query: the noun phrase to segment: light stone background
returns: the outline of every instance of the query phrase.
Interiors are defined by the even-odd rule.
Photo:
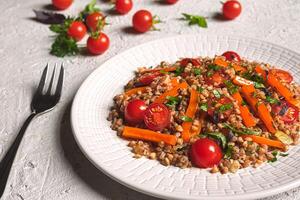
[[[75,143],[70,127],[70,108],[73,97],[83,80],[106,60],[122,51],[141,43],[159,38],[181,34],[203,33],[212,34],[240,35],[260,39],[281,45],[295,51],[300,52],[300,0],[241,0],[244,10],[238,19],[231,21],[224,21],[217,17],[216,13],[222,8],[218,0],[181,0],[174,6],[163,5],[153,0],[134,0],[134,8],[128,15],[124,16],[117,15],[110,11],[111,6],[104,0],[98,2],[104,12],[109,14],[107,21],[111,24],[104,29],[111,39],[111,45],[109,51],[101,56],[95,56],[84,55],[60,59],[48,54],[52,39],[47,25],[39,24],[32,19],[33,15],[32,9],[50,9],[47,5],[51,1],[33,0],[0,0],[0,75],[0,159],[20,129],[23,122],[30,112],[30,101],[43,69],[46,63],[55,64],[64,62],[66,71],[65,82],[62,99],[58,106],[51,112],[39,117],[33,121],[28,129],[21,145],[12,169],[6,191],[2,199],[7,200],[45,200],[52,199],[63,200],[134,199],[155,199],[131,190],[112,180],[95,168],[82,154]],[[162,30],[143,34],[135,34],[130,28],[132,15],[137,9],[145,8],[160,16],[164,23],[157,26]],[[182,12],[204,15],[208,17],[208,29],[203,29],[195,26],[191,27],[179,19]],[[292,200],[300,199],[300,189],[295,189],[263,200]],[[74,4],[64,13],[74,15],[82,9],[89,0],[75,0]]]

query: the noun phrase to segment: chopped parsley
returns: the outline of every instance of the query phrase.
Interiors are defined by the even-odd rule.
[[[219,70],[221,67],[217,65],[211,64],[209,66],[208,64],[208,69],[215,71]]]
[[[229,159],[232,157],[233,147],[233,145],[227,145],[227,147],[224,153],[224,158]]]
[[[265,88],[264,84],[262,83],[254,82],[254,87],[258,89]]]
[[[217,98],[221,98],[221,95],[218,90],[214,90],[212,91],[215,97]]]
[[[270,160],[267,161],[270,163],[272,163],[277,161],[278,160],[278,156],[280,156],[284,157],[288,156],[288,154],[282,153],[278,153],[278,151],[273,151],[272,154],[274,157]]]
[[[180,101],[180,99],[178,97],[168,96],[166,98],[168,101],[166,103],[167,106],[171,107],[175,107]]]
[[[266,96],[266,101],[270,103],[271,104],[277,104],[281,101],[277,100],[279,99],[273,98],[270,96]]]
[[[238,91],[238,87],[231,82],[232,81],[227,80],[226,79],[225,84],[228,90],[231,95],[237,92]]]
[[[229,104],[225,104],[220,106],[219,108],[219,112],[224,112],[233,108],[233,106],[230,102]]]
[[[181,74],[184,70],[184,68],[182,67],[177,67],[175,71],[175,76],[180,76]]]
[[[202,93],[204,90],[204,88],[203,88],[199,86],[198,85],[197,90],[198,92]]]
[[[192,122],[193,121],[192,118],[191,118],[187,116],[181,116],[180,119],[185,122]]]
[[[208,108],[208,104],[206,103],[202,103],[200,106],[200,110],[202,110],[206,112],[207,112]]]
[[[194,75],[196,75],[196,76],[201,74],[201,69],[197,68],[196,67],[193,71]]]
[[[209,70],[207,73],[207,77],[211,77],[214,73],[214,71],[213,70]]]
[[[198,26],[203,28],[207,28],[207,22],[205,17],[198,15],[193,15],[185,13],[182,13],[183,17],[184,17],[183,19],[189,22],[188,23],[189,26],[194,25],[198,25]]]

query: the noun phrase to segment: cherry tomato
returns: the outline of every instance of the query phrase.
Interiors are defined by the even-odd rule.
[[[85,24],[79,21],[74,21],[74,23],[73,21],[68,29],[67,34],[71,37],[77,41],[80,41],[85,35],[87,31]]]
[[[241,12],[242,8],[241,4],[238,1],[234,0],[228,0],[230,1],[226,1],[223,5],[223,16],[228,19],[233,19],[239,16]]]
[[[86,23],[90,30],[93,31],[99,30],[103,29],[103,28],[105,24],[105,18],[103,14],[99,12],[95,12],[90,14],[89,14],[86,19]]]
[[[153,20],[152,15],[149,11],[145,10],[138,10],[134,15],[132,19],[133,26],[136,31],[143,33],[149,31],[150,29],[153,25]]]
[[[225,57],[227,61],[238,61],[239,62],[241,60],[239,55],[235,52],[231,51],[227,51],[225,52],[221,55]]]
[[[60,10],[64,10],[66,9],[72,4],[73,0],[52,0],[52,4],[58,9]]]
[[[147,108],[147,107],[144,101],[137,99],[133,99],[135,100],[130,101],[125,108],[125,119],[128,123],[133,124],[135,124],[142,123],[144,118],[144,113]]]
[[[164,0],[167,1],[165,2],[169,4],[173,4],[177,3],[178,0]]]
[[[139,82],[143,85],[150,85],[153,81],[154,79],[161,75],[161,74],[160,72],[156,72],[156,73],[147,74],[142,76],[139,78]]]
[[[221,149],[214,140],[206,138],[203,138],[198,140],[194,143],[192,145],[189,152],[192,162],[192,163],[198,167],[203,168],[213,167],[213,166],[218,164],[222,158],[222,151]]]
[[[187,66],[188,63],[191,63],[195,66],[200,66],[201,64],[201,63],[199,59],[189,58],[185,58],[180,61],[180,65],[184,67]]]
[[[171,117],[170,112],[167,107],[163,104],[159,103],[151,103],[144,113],[144,121],[146,126],[150,129],[156,131],[160,131],[166,127],[169,126]]]
[[[107,35],[101,32],[98,37],[94,38],[95,37],[89,37],[87,41],[87,48],[91,54],[98,55],[104,53],[109,47],[110,41]]]
[[[284,121],[285,124],[289,124],[294,122],[298,120],[299,116],[299,110],[284,100],[280,102],[280,106],[279,104],[275,104],[272,106],[272,110],[276,115],[280,116],[281,120]]]
[[[132,0],[116,0],[115,7],[116,11],[120,13],[121,14],[125,14],[127,13],[132,9],[133,5]]]
[[[209,100],[208,105],[208,112],[207,110],[208,115],[212,118],[214,122],[218,123],[219,121],[223,121],[227,119],[231,114],[233,111],[233,105],[231,100],[227,97],[221,97],[220,99],[214,98]],[[222,105],[224,109],[224,105],[226,106],[230,106],[231,103],[231,107],[227,107],[226,110],[220,110]]]
[[[206,78],[206,83],[210,85],[221,86],[223,85],[225,80],[226,80],[224,75],[223,74],[218,72],[214,72],[212,76]]]
[[[275,76],[282,81],[286,83],[290,83],[294,80],[293,79],[292,75],[288,72],[284,70],[278,69],[271,69],[270,72],[271,73]]]

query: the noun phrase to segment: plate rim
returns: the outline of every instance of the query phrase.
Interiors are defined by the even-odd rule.
[[[82,83],[76,93],[73,100],[71,110],[71,126],[74,137],[77,144],[81,151],[90,162],[99,170],[112,179],[126,187],[145,194],[151,196],[166,199],[170,198],[178,200],[187,199],[201,199],[228,200],[245,200],[249,199],[262,198],[272,196],[286,191],[300,186],[300,179],[295,180],[291,182],[284,184],[279,187],[271,188],[258,192],[252,192],[244,194],[240,194],[220,196],[217,197],[213,196],[208,196],[204,197],[198,196],[193,196],[187,197],[183,195],[172,195],[172,193],[168,193],[168,195],[157,192],[155,190],[147,189],[136,184],[132,181],[123,179],[119,179],[112,174],[106,169],[97,164],[92,157],[86,150],[83,146],[77,133],[76,129],[76,125],[74,124],[75,118],[75,113],[77,102],[79,101],[81,92],[85,87],[86,84],[97,74],[102,70],[101,66],[106,64],[117,57],[120,56],[128,51],[131,51],[142,46],[151,45],[151,43],[157,43],[161,41],[175,38],[186,37],[192,37],[201,36],[209,38],[218,38],[218,37],[239,39],[240,40],[255,41],[263,43],[277,47],[283,50],[291,52],[296,55],[300,56],[298,52],[274,43],[258,39],[236,35],[219,35],[217,34],[212,36],[207,34],[198,33],[196,34],[187,34],[168,36],[157,39],[152,40],[136,45],[132,47],[128,48],[105,60],[102,64],[92,71]]]

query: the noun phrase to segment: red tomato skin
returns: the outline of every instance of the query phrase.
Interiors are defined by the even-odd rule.
[[[149,74],[144,75],[139,78],[139,83],[140,81],[141,85],[150,85],[153,81],[154,79],[161,75],[161,73],[159,72],[155,73]]]
[[[295,107],[284,100],[282,100],[280,105],[274,104],[276,105],[272,105],[272,110],[274,114],[279,115],[280,119],[286,124],[289,124],[294,123],[294,122],[299,120],[299,110]],[[279,114],[283,107],[285,107],[286,105],[287,109],[284,115],[282,116]]]
[[[89,14],[86,19],[86,21],[85,21],[90,30],[95,31],[96,31],[98,27],[97,28],[100,19],[101,21],[102,19],[102,26],[104,26],[105,22],[105,20],[103,14],[99,12],[95,12],[90,14]],[[101,26],[100,28],[102,28]]]
[[[138,99],[134,99],[129,102],[125,108],[125,114],[124,112],[126,122],[130,123],[131,124],[138,124],[143,122],[144,117],[144,113],[147,108],[147,107],[144,101]]]
[[[85,35],[87,31],[85,24],[79,21],[74,21],[74,23],[73,21],[68,29],[67,34],[71,37],[77,41],[80,41]]]
[[[132,0],[116,0],[115,7],[116,11],[120,13],[121,14],[127,14],[132,9],[133,5]]]
[[[191,63],[195,66],[200,66],[201,65],[201,61],[200,63],[199,59],[189,58],[185,58],[180,61],[180,65],[184,67],[187,66],[188,63]]]
[[[225,57],[227,61],[235,61],[239,62],[241,59],[239,55],[235,52],[231,51],[227,51],[225,52],[221,55]]]
[[[171,117],[169,109],[163,104],[159,103],[153,103],[149,105],[144,114],[144,122],[148,129],[155,131],[160,131],[169,126]]]
[[[238,1],[234,0],[228,0],[230,1],[226,1],[223,5],[223,16],[228,19],[230,19],[230,20],[235,18],[239,16],[241,12],[242,8],[241,4]]]
[[[103,33],[100,33],[100,34],[97,38],[89,37],[87,41],[87,48],[90,53],[96,55],[102,54],[109,48],[110,42],[110,41],[107,35]]]
[[[178,2],[178,0],[165,0],[166,2],[166,3],[170,4],[174,4]]]
[[[59,10],[64,10],[68,8],[73,2],[73,0],[52,0],[52,2],[53,6]]]
[[[271,73],[275,76],[282,81],[286,83],[291,83],[293,80],[293,76],[288,72],[284,70],[280,69],[271,69],[270,72]]]
[[[206,81],[207,84],[211,85],[220,86],[224,85],[225,78],[223,77],[221,73],[217,72],[213,72],[215,73],[210,77],[207,77],[205,81]]]
[[[203,139],[199,139],[194,143],[192,145],[189,153],[193,164],[198,167],[201,168],[208,168],[218,164],[222,158],[223,157],[221,148],[218,146],[216,142],[210,139],[206,138],[201,138]]]
[[[134,15],[132,19],[132,23],[135,30],[142,33],[149,31],[153,24],[153,20],[152,15],[149,11],[145,10],[138,10]]]

